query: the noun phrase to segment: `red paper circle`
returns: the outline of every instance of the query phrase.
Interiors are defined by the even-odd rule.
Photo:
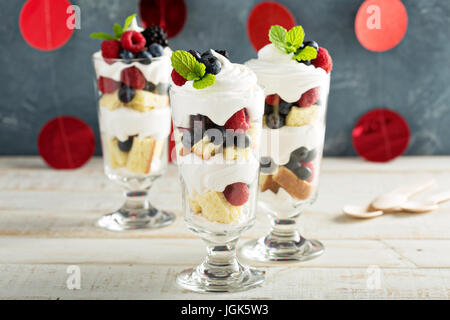
[[[251,11],[247,20],[247,32],[250,42],[255,50],[257,51],[266,45],[270,43],[268,35],[271,25],[280,25],[289,30],[296,25],[295,19],[290,11],[282,5],[276,2],[267,1],[258,4]]]
[[[352,131],[353,144],[355,149],[358,154],[367,160],[377,162],[386,162],[391,160],[402,154],[406,151],[410,138],[410,130],[407,122],[400,114],[388,109],[380,108],[368,112],[359,119]]]
[[[68,27],[67,23],[73,13],[67,13],[68,8],[72,5],[70,1],[66,0],[28,0],[23,6],[20,13],[19,22],[19,27],[24,40],[32,47],[39,50],[48,51],[58,49],[68,42],[72,35],[74,30]]]
[[[402,40],[406,33],[408,25],[408,17],[407,12],[401,0],[366,0],[358,10],[355,21],[355,30],[356,36],[361,45],[368,50],[377,52],[381,52],[389,50],[398,45]]]
[[[145,27],[153,25],[157,25],[163,28],[167,32],[168,38],[172,38],[182,30],[186,20],[186,6],[184,0],[140,0],[139,6],[140,14],[143,26]]]
[[[57,169],[74,169],[82,166],[93,156],[95,149],[95,139],[93,130],[84,121],[72,116],[60,116],[51,120],[44,125],[39,134],[38,141],[38,150],[41,156],[50,167]]]

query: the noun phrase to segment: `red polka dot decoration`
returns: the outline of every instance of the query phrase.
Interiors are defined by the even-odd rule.
[[[140,14],[143,26],[145,27],[153,25],[157,25],[165,30],[169,38],[176,36],[183,29],[186,19],[186,6],[184,0],[140,0],[139,6]]]
[[[400,114],[388,109],[381,108],[370,111],[361,117],[356,124],[352,132],[353,144],[357,153],[365,159],[374,162],[386,162],[391,160],[404,153],[406,150],[410,140],[410,129],[405,119]]]
[[[266,45],[270,43],[268,36],[271,25],[280,25],[289,30],[296,25],[295,19],[289,10],[278,2],[267,1],[258,4],[251,11],[247,20],[247,33],[251,44],[256,51],[257,51]]]
[[[67,21],[72,21],[71,17],[73,13],[67,13],[68,9],[72,4],[67,0],[28,0],[23,6],[20,13],[19,22],[19,27],[24,40],[32,47],[39,50],[48,51],[58,49],[68,42],[75,30],[67,26]]]
[[[368,50],[376,52],[381,52],[389,50],[398,45],[402,40],[406,33],[408,25],[408,17],[407,12],[401,0],[366,0],[358,10],[355,21],[355,30],[356,36],[361,45]]]
[[[69,116],[61,116],[53,119],[44,125],[39,134],[38,139],[38,150],[41,156],[49,166],[55,169],[74,169],[82,166],[93,156],[95,149],[95,139],[93,130],[83,121],[75,117]]]

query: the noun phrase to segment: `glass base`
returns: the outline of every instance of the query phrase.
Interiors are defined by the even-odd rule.
[[[99,227],[113,231],[120,231],[138,229],[151,229],[164,227],[171,224],[175,221],[175,214],[159,210],[154,208],[144,210],[144,212],[134,213],[126,212],[121,209],[115,212],[105,215],[98,220],[97,224]]]
[[[298,240],[275,241],[269,236],[263,238],[252,240],[246,243],[240,248],[240,252],[246,259],[263,262],[298,262],[310,260],[319,256],[324,252],[324,247],[321,242],[314,240],[308,240],[300,236]]]
[[[265,279],[265,272],[257,269],[245,267],[239,264],[241,271],[233,274],[228,274],[222,278],[209,274],[207,270],[201,271],[201,266],[185,270],[177,276],[177,284],[181,287],[188,290],[196,292],[204,293],[208,292],[227,293],[245,291],[256,287],[263,283]]]

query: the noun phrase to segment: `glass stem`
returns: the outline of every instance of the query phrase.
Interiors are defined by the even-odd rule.
[[[127,191],[124,193],[125,197],[125,201],[120,210],[122,214],[123,214],[131,218],[131,217],[138,218],[142,216],[148,215],[148,214],[153,208],[148,199],[148,188],[147,190],[137,191]]]
[[[285,219],[271,219],[271,225],[272,225],[270,233],[264,238],[264,242],[266,246],[269,250],[276,250],[278,251],[282,250],[287,253],[297,251],[299,246],[306,240],[300,235],[296,221],[300,214],[295,215],[297,216],[291,218]]]

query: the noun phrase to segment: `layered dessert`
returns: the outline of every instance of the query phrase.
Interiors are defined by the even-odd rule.
[[[330,79],[329,74],[332,68],[332,60],[327,50],[321,47],[314,41],[304,41],[304,32],[302,26],[297,26],[288,31],[280,26],[272,26],[269,33],[270,43],[258,51],[258,57],[247,62],[246,65],[255,72],[258,78],[258,82],[264,89],[266,96],[262,135],[260,189],[260,203],[267,209],[279,217],[287,216],[297,213],[297,208],[303,203],[312,201],[316,195],[321,157],[323,148],[325,129],[325,119]]]
[[[174,52],[172,56],[172,84],[170,95],[175,132],[177,159],[184,192],[184,200],[186,212],[186,220],[192,225],[205,228],[211,231],[221,231],[238,226],[247,226],[254,217],[253,207],[256,194],[259,166],[259,144],[264,106],[264,92],[258,85],[255,74],[246,66],[229,62],[227,51],[217,50],[209,50],[201,54],[195,50]]]
[[[99,118],[100,128],[106,172],[111,177],[130,177],[160,174],[167,162],[167,139],[170,133],[171,121],[168,93],[171,69],[170,62],[171,51],[167,42],[167,35],[159,26],[152,26],[144,29],[137,25],[136,14],[127,18],[124,25],[114,24],[114,35],[103,33],[95,33],[90,36],[102,40],[101,49],[93,55],[94,66],[96,71],[98,89],[100,93],[99,106]]]

